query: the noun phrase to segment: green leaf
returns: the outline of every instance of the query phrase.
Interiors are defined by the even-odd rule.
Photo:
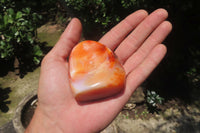
[[[0,41],[0,44],[2,47],[6,45],[7,44],[3,41]]]
[[[12,17],[9,17],[8,19],[8,23],[13,24],[14,21]]]
[[[116,17],[116,21],[119,22],[120,21],[120,17]]]
[[[16,15],[16,19],[22,18],[23,15],[21,11],[18,11]]]
[[[147,95],[149,96],[150,95],[150,91],[148,89],[147,91]]]
[[[14,14],[15,14],[13,9],[11,8],[9,8],[8,11],[9,15],[14,16]]]
[[[5,58],[6,56],[6,54],[2,52],[1,54],[1,58]]]
[[[38,15],[38,17],[41,21],[42,18],[42,15]]]
[[[17,43],[18,43],[22,40],[21,39],[19,36],[17,39]]]
[[[38,45],[36,45],[35,47],[34,45],[33,51],[35,56],[41,57],[43,54],[43,53]]]
[[[28,35],[27,38],[28,41],[32,44],[34,40],[33,39],[31,35]]]
[[[27,15],[30,14],[31,8],[25,8],[21,10],[27,14]]]
[[[24,18],[20,18],[19,17],[18,22],[26,20]]]
[[[8,15],[4,15],[3,20],[4,18],[4,24],[7,25],[8,23]]]
[[[156,95],[155,91],[151,91],[152,96],[153,95]]]
[[[40,60],[36,57],[33,58],[34,63],[38,65],[40,62]]]
[[[15,36],[18,36],[19,35],[19,31],[18,30],[15,34]]]

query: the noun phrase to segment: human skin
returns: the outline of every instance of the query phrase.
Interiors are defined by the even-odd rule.
[[[38,91],[38,104],[33,117],[28,127],[25,132],[28,133],[88,133],[99,132],[108,126],[118,114],[135,90],[151,73],[164,57],[167,50],[165,45],[161,44],[162,42],[170,32],[172,28],[171,22],[166,21],[168,14],[166,10],[162,9],[158,9],[149,14],[144,10],[139,10],[131,14],[118,24],[101,38],[99,42],[105,45],[115,52],[116,56],[118,57],[124,68],[126,73],[126,81],[124,91],[117,95],[104,99],[83,104],[76,101],[73,96],[69,87],[68,66],[67,58],[69,55],[71,50],[80,40],[82,29],[81,23],[77,18],[73,18],[54,47],[44,58],[41,65],[41,70]]]

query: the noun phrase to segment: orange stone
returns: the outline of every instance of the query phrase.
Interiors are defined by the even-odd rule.
[[[119,93],[124,89],[125,77],[125,72],[122,66],[112,51],[104,45],[100,43],[93,41],[88,41],[90,40],[81,42],[74,47],[70,55],[69,62],[69,69],[70,85],[72,92],[74,96],[77,101],[87,101],[96,100],[112,96]]]

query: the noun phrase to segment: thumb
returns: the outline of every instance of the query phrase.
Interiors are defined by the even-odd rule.
[[[63,58],[67,58],[67,57],[69,54],[72,48],[79,42],[81,35],[82,30],[82,26],[80,20],[76,18],[75,19],[74,17],[68,25],[64,32],[62,34],[59,40],[54,47],[50,52],[49,54],[51,54],[55,56],[58,56]]]

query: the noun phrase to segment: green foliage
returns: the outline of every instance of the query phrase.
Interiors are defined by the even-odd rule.
[[[118,10],[116,5],[121,5],[122,4],[117,4],[118,2],[119,1],[107,0],[90,0],[86,1],[82,0],[65,0],[66,6],[75,13],[75,15],[79,17],[82,21],[83,22],[83,26],[87,27],[88,30],[89,28],[89,27],[93,26],[91,29],[95,27],[101,27],[102,31],[104,31],[104,32],[112,26],[121,20],[120,16],[118,12],[120,12],[120,10],[119,8]]]
[[[40,61],[39,61],[42,55],[42,51],[40,50],[39,46],[35,45],[36,33],[37,23],[41,18],[41,16],[36,13],[32,13],[31,8],[26,7],[20,10],[16,10],[15,5],[15,3],[11,0],[0,0],[0,13],[1,11],[0,18],[0,58],[3,59],[7,60],[14,57],[15,56],[21,60],[23,63],[23,56],[26,56],[31,59],[32,58],[35,64],[39,64]],[[28,55],[24,55],[25,50],[26,51]]]
[[[146,99],[147,104],[151,107],[156,108],[158,105],[163,103],[164,99],[165,98],[160,97],[155,91],[151,91],[147,90]]]
[[[88,1],[82,0],[62,0],[66,2],[66,7],[72,11],[76,17],[78,17],[81,19],[87,30],[91,30],[87,27],[94,25],[91,29],[99,26],[101,30],[101,31],[105,32],[129,14],[139,9],[145,9],[148,11],[152,11],[158,8],[163,8],[167,9],[170,13],[174,14],[175,11],[187,11],[192,9],[194,5],[194,0],[189,1],[187,0],[176,0],[178,1],[170,0],[86,0]],[[92,24],[96,22],[96,25]]]
[[[122,7],[127,8],[125,9],[131,8],[137,5],[138,7],[139,5],[139,3],[144,1],[142,0],[121,0]]]
[[[82,0],[65,0],[67,6],[77,12],[81,14],[81,19],[86,23],[88,23],[90,21],[101,24],[101,25],[105,27],[113,20],[116,21],[107,13],[111,10],[109,10],[109,6],[110,2],[111,4],[113,3],[112,0],[90,0],[86,1]]]

